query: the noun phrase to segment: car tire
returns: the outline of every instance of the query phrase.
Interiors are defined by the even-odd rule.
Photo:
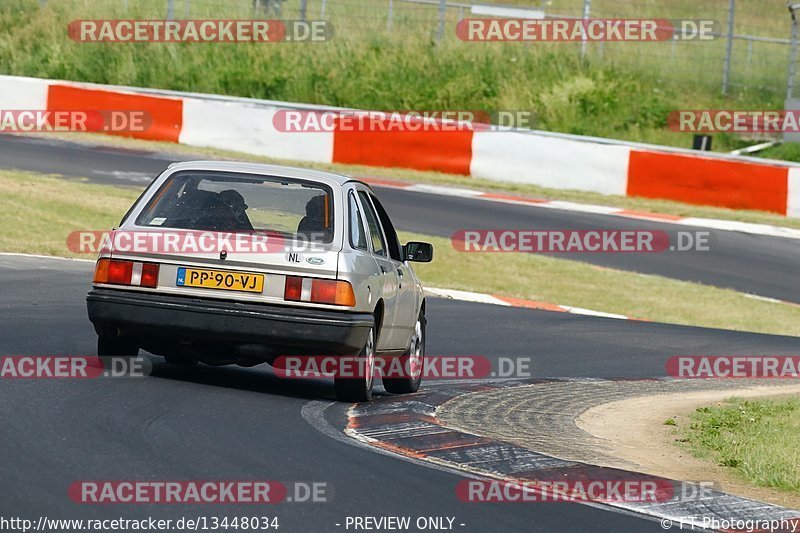
[[[137,345],[130,340],[123,337],[113,337],[99,334],[97,342],[97,354],[105,369],[112,368],[113,360],[118,359],[130,360],[134,358],[138,355],[139,349]]]
[[[376,342],[375,327],[372,327],[364,347],[361,352],[357,357],[360,363],[357,367],[360,375],[355,378],[336,375],[334,378],[335,391],[337,400],[345,402],[366,402],[371,400],[373,388],[375,365],[375,354]]]
[[[405,370],[403,377],[395,378],[383,377],[383,386],[387,392],[398,394],[412,393],[418,391],[421,383],[424,360],[425,346],[425,337],[426,319],[424,314],[424,310],[421,310],[416,323],[414,332],[409,349],[405,354],[400,357],[400,367]]]

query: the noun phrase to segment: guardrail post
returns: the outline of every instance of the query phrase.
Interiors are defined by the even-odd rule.
[[[391,32],[393,27],[393,9],[394,5],[393,0],[388,0],[388,12],[387,19],[386,28],[388,32]]]
[[[723,75],[723,82],[722,89],[723,95],[727,95],[728,93],[730,81],[730,74],[733,50],[734,30],[735,8],[735,0],[729,0],[728,27],[727,44]]]
[[[444,32],[445,19],[446,11],[446,0],[439,0],[438,17],[438,23],[436,39],[438,43],[443,38]]]
[[[173,20],[174,18],[174,0],[167,0],[167,12],[166,19],[169,20]]]
[[[787,87],[787,100],[791,100],[793,97],[794,82],[795,80],[798,50],[798,24],[797,15],[795,11],[795,5],[790,1],[788,6],[791,14],[792,20],[791,43]]]
[[[582,19],[589,19],[591,12],[591,0],[584,0]],[[587,52],[587,41],[585,37],[582,39],[580,53],[581,60],[585,59]]]
[[[306,19],[307,4],[307,0],[301,0],[300,3],[300,20],[305,21]]]

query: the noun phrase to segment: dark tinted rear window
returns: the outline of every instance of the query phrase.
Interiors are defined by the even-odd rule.
[[[136,225],[145,226],[197,230],[232,232],[262,231],[280,234],[287,237],[311,236],[322,242],[331,242],[333,232],[333,207],[331,190],[328,186],[291,179],[242,174],[186,171],[177,173],[170,177],[150,201],[136,221]]]

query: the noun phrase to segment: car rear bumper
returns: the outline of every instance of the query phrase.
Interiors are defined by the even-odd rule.
[[[287,351],[291,353],[306,353],[310,350],[341,355],[356,355],[366,343],[373,320],[372,314],[327,310],[308,309],[264,304],[250,304],[143,293],[120,290],[95,288],[86,297],[89,318],[97,331],[113,330],[126,337],[158,337],[190,342],[203,340],[227,342],[235,344],[263,344],[277,351]]]

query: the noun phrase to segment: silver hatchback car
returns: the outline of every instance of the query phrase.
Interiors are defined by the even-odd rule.
[[[422,287],[409,262],[431,262],[434,248],[428,243],[410,242],[402,246],[386,211],[368,184],[345,176],[297,168],[243,163],[198,161],[173,164],[153,181],[110,234],[101,251],[87,303],[89,317],[98,335],[97,351],[100,358],[135,357],[141,348],[177,364],[252,365],[267,363],[277,367],[288,357],[326,357],[355,361],[362,372],[334,373],[336,397],[344,401],[369,401],[372,393],[377,358],[398,362],[407,371],[382,377],[385,390],[394,393],[415,392],[420,385],[425,345],[425,299]]]

